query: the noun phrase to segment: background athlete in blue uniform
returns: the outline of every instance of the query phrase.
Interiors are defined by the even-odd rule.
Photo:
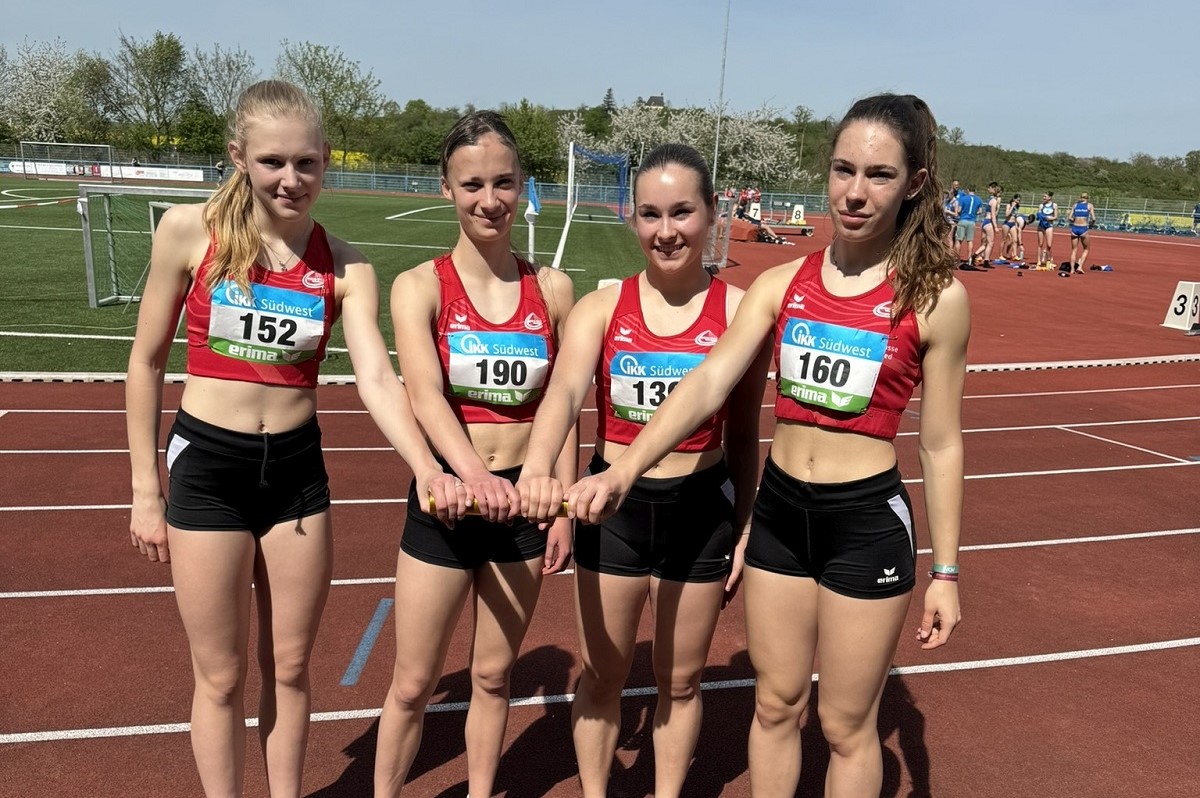
[[[1083,192],[1073,207],[1070,216],[1071,246],[1071,254],[1070,258],[1074,274],[1082,274],[1084,262],[1087,258],[1089,251],[1088,231],[1095,223],[1095,213],[1094,206],[1089,202],[1088,192]],[[1077,248],[1081,246],[1082,254],[1076,259]]]

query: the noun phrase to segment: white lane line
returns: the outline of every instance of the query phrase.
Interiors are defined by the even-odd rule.
[[[1099,427],[1118,427],[1132,425],[1159,424],[1200,421],[1200,416],[1187,416],[1166,418],[1087,422],[1072,424],[1052,424],[975,428],[963,429],[964,434],[1049,430],[1072,431],[1082,428]],[[103,449],[0,449],[0,455],[57,455],[128,454],[128,448],[107,448]],[[370,447],[324,447],[323,452],[353,453],[394,451],[390,446]],[[1134,446],[1096,436],[1088,436],[1117,445],[1138,448]],[[901,432],[897,437],[909,437],[919,435],[917,431]],[[580,448],[593,448],[595,444],[580,444]],[[1140,450],[1150,454],[1169,457],[1149,450]],[[762,438],[759,443],[770,443],[774,439]],[[326,411],[329,412],[354,413],[366,411]],[[1185,462],[1183,458],[1173,458]],[[0,411],[1,416],[7,411]],[[160,454],[166,450],[160,449]]]
[[[1182,463],[1193,462],[1183,458],[1177,457],[1138,446],[1085,432],[1066,426],[1060,427],[1063,431],[1113,445],[1131,449],[1137,451],[1154,456]]]
[[[1192,467],[1200,466],[1200,461],[1188,461],[1114,466],[1015,472],[988,473],[965,475],[964,480],[981,480],[1074,475],[1113,472],[1136,471],[1163,468]],[[92,504],[90,505],[29,505],[0,507],[0,513],[100,510],[130,510],[131,504]],[[369,499],[334,499],[332,505],[367,505],[406,504],[408,498],[371,498]],[[923,478],[902,479],[905,485],[923,485]],[[759,443],[769,443],[766,439]]]
[[[973,670],[985,670],[1152,652],[1200,646],[1200,636],[1128,645],[978,660],[895,667],[888,672],[890,676],[920,675]],[[181,734],[191,731],[188,722],[146,725],[90,728],[0,734],[0,745],[115,738],[162,734]],[[309,718],[313,723],[367,720],[380,717],[381,708],[312,713]],[[574,694],[554,694],[509,699],[510,707],[537,707],[571,702]],[[703,682],[700,689],[707,691],[751,688],[755,683],[752,678]],[[426,713],[465,712],[470,705],[466,702],[447,702],[428,705]],[[652,686],[623,689],[622,697],[652,695],[658,689]],[[257,717],[246,718],[247,728],[255,728],[260,724]],[[813,682],[819,681],[819,673],[813,673]]]
[[[1132,394],[1139,391],[1167,391],[1200,388],[1200,383],[1182,383],[1165,385],[1137,385],[1124,388],[1098,388],[1083,390],[1031,391],[1026,394],[966,394],[961,400],[991,400],[995,398],[1025,398],[1033,396],[1084,396],[1090,394]],[[0,382],[43,382],[49,384],[67,384],[80,382],[97,383],[125,383],[125,372],[111,372],[91,374],[88,380],[72,379],[71,374],[32,374],[28,372],[0,372]],[[40,408],[9,408],[9,413],[42,414],[74,413],[95,414],[125,414],[125,408],[96,409]],[[354,377],[349,374],[342,376],[322,377],[323,385],[354,385]],[[317,410],[317,415],[366,415],[366,410]],[[185,374],[166,374],[166,383],[185,383]],[[0,331],[0,336],[32,335]],[[767,409],[776,407],[773,402],[764,402],[760,407]],[[166,415],[175,413],[175,409],[163,408],[162,413]],[[595,413],[595,407],[585,407],[582,413]],[[920,402],[920,396],[914,396],[911,402]],[[132,341],[133,337],[121,337],[120,340]],[[72,338],[80,337],[63,335]]]
[[[1132,540],[1142,540],[1200,534],[1200,527],[1165,530],[1059,539],[1018,541],[1005,543],[981,544],[961,546],[959,552],[985,551],[1095,543],[1105,543]],[[38,599],[136,595],[174,592],[172,586],[143,586],[139,587],[62,589],[56,590],[0,592],[0,601],[8,599]],[[330,583],[332,587],[383,585],[394,584],[395,577],[333,579]],[[917,551],[918,556],[932,555],[932,549],[924,548]],[[574,573],[574,569],[566,569],[558,574],[564,576]]]

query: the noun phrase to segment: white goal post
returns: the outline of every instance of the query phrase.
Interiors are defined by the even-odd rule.
[[[81,220],[89,306],[94,307],[140,301],[139,292],[148,272],[153,232],[166,208],[183,202],[202,202],[212,194],[212,189],[199,189],[80,183],[77,205]]]
[[[629,199],[630,161],[628,154],[601,153],[589,150],[572,141],[568,146],[568,162],[566,192],[566,220],[552,264],[553,268],[561,268],[561,260],[572,221],[582,204],[586,209],[587,221],[621,224],[625,221]]]
[[[122,171],[114,162],[114,149],[111,145],[103,144],[61,142],[19,141],[19,160],[8,165],[11,172],[20,173],[27,179],[66,178],[82,178],[112,181],[120,181],[123,177]]]

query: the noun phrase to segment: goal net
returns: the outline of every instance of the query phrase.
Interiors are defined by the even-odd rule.
[[[20,141],[19,146],[19,159],[13,166],[12,171],[20,171],[26,179],[66,178],[85,178],[118,181],[123,178],[122,170],[114,164],[114,148],[110,145],[100,144]]]
[[[167,188],[81,183],[76,207],[81,217],[89,306],[94,307],[139,301],[141,288],[148,273],[153,233],[165,210],[175,204],[205,201],[213,192],[207,189]]]
[[[593,152],[573,142],[569,145],[566,193],[567,208],[566,220],[552,266],[560,268],[561,259],[571,224],[578,216],[581,221],[620,224],[626,220],[629,182],[629,157],[625,154],[612,154]]]
[[[727,266],[732,226],[731,221],[733,217],[733,199],[721,195],[717,200],[717,216],[716,221],[710,230],[703,256],[703,266],[712,273]]]

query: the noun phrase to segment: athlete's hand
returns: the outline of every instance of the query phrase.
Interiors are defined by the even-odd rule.
[[[132,546],[136,548],[152,562],[169,562],[169,555],[165,514],[166,502],[160,493],[154,496],[134,497],[131,511],[130,536]]]
[[[921,644],[922,649],[929,650],[937,648],[948,642],[953,631],[961,620],[957,581],[933,580],[925,593],[925,610],[916,638]]]
[[[421,510],[437,517],[438,521],[449,528],[453,528],[457,520],[463,518],[472,505],[474,497],[468,486],[455,476],[446,474],[439,470],[416,475],[416,496],[425,497],[434,505],[432,513],[428,506],[422,506]]]
[[[731,571],[725,582],[721,608],[723,609],[731,603],[739,589],[742,580],[744,568],[745,552],[749,537],[749,524],[741,532],[735,543],[731,556],[732,560]]]
[[[490,522],[507,523],[521,513],[521,496],[510,481],[485,471],[480,475],[469,477],[464,476],[463,481],[474,498],[481,516]]]
[[[558,573],[564,570],[569,563],[573,548],[573,522],[567,518],[559,518],[550,525],[547,537],[547,544],[542,573],[546,575]]]
[[[520,496],[520,515],[539,523],[539,527],[544,530],[548,528],[561,509],[564,492],[562,483],[552,476],[531,477],[527,478],[523,476],[517,482],[516,488]]]
[[[599,524],[603,519],[612,515],[620,507],[628,493],[633,482],[620,477],[615,467],[612,467],[601,473],[584,477],[567,490],[568,516],[590,525]]]

